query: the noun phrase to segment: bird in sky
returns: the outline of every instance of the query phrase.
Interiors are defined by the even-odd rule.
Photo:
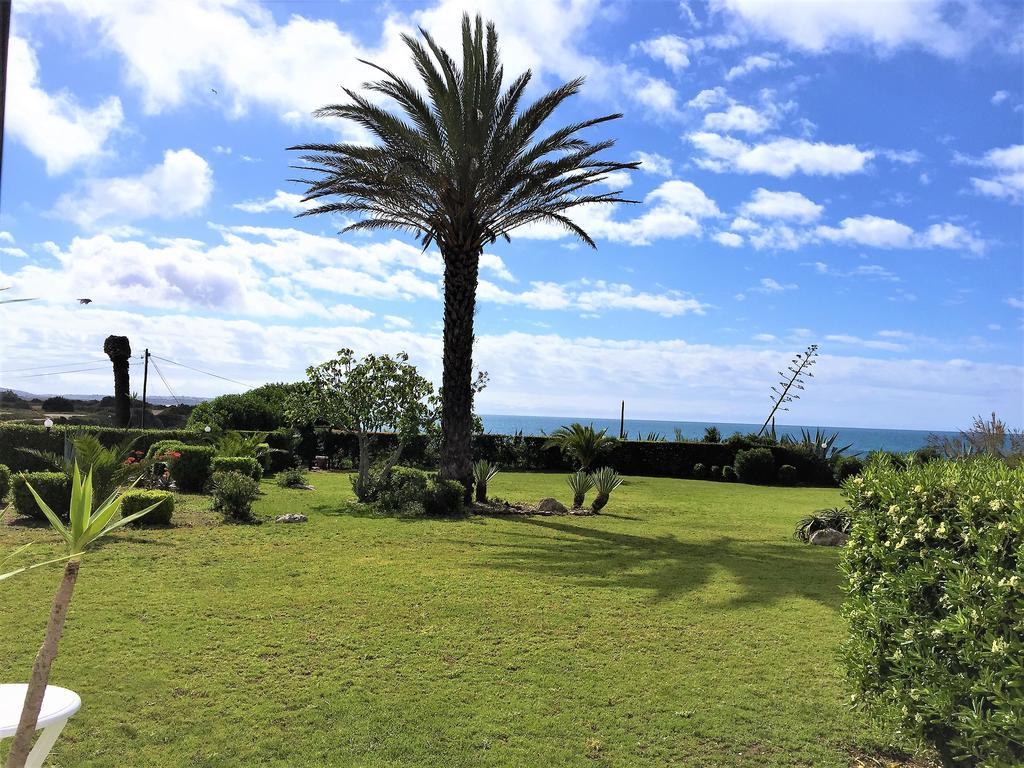
[[[210,89],[213,94],[217,94],[219,92],[216,89],[212,88]]]
[[[79,298],[78,301],[80,304],[85,305],[92,303],[92,299],[88,298]]]

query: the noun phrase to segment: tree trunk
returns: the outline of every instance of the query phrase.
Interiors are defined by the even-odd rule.
[[[440,471],[442,478],[460,481],[465,488],[464,501],[470,504],[472,485],[472,412],[473,400],[472,377],[473,327],[480,252],[443,252],[445,265],[444,280],[444,320],[443,369],[441,395],[441,424],[442,434]]]
[[[112,361],[114,376],[115,421],[117,426],[125,428],[129,426],[131,415],[131,401],[129,391],[129,360],[131,356],[131,351],[128,337],[111,335],[107,337],[104,343],[104,351]]]
[[[37,654],[28,686],[26,697],[17,731],[6,762],[6,768],[23,768],[34,741],[35,728],[41,708],[52,664],[58,654],[58,646],[81,563],[72,559],[65,566],[63,577],[55,595],[43,642]]]
[[[477,503],[482,504],[486,504],[487,500],[487,486],[486,482],[478,482],[476,485],[476,489],[475,494]]]
[[[591,512],[594,514],[599,514],[609,500],[609,494],[598,493],[594,501],[591,506]]]

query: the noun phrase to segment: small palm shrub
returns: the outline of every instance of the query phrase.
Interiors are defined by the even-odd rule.
[[[594,479],[592,475],[580,470],[568,477],[567,481],[573,494],[572,508],[576,509],[580,509],[584,506],[586,494],[594,488]]]
[[[543,448],[557,447],[565,454],[573,458],[581,470],[588,470],[600,456],[614,445],[615,439],[607,436],[607,429],[596,431],[592,425],[583,425],[579,423],[574,423],[570,425],[561,427],[553,433],[544,444]]]
[[[71,480],[64,472],[32,472],[15,474],[12,481],[14,509],[18,514],[41,520],[46,519],[29,486],[30,484],[44,503],[60,515],[66,515],[71,497]]]
[[[740,482],[752,484],[764,484],[771,483],[775,478],[775,469],[774,458],[769,448],[754,448],[738,451],[734,461],[734,469]]]
[[[841,456],[833,463],[833,475],[837,483],[841,484],[848,478],[859,474],[863,471],[864,465],[863,461],[859,458],[855,456]]]
[[[250,522],[253,518],[251,508],[253,503],[259,495],[259,483],[249,476],[236,471],[216,472],[212,477],[211,484],[211,490],[213,498],[213,509],[222,513],[228,519],[241,522]]]
[[[144,520],[140,520],[138,524],[155,525],[170,525],[175,505],[173,494],[164,491],[131,489],[124,492],[121,497],[121,517],[127,517],[146,509],[150,509]]]
[[[307,477],[305,472],[299,468],[290,468],[280,472],[277,476],[276,481],[279,486],[283,488],[290,488],[303,487],[307,485]]]
[[[693,471],[693,477],[699,479],[705,479],[708,475],[708,469],[706,465],[700,462],[694,464]]]
[[[0,464],[0,505],[6,497],[11,487],[11,474],[10,470],[6,465]]]
[[[261,480],[263,475],[263,467],[257,459],[248,457],[238,456],[215,456],[211,462],[211,471],[215,473],[222,471],[236,471],[247,475],[257,481]]]
[[[179,490],[187,492],[201,492],[204,488],[211,475],[211,467],[215,452],[215,448],[204,446],[188,446],[182,445],[174,451],[180,454],[170,465],[170,472]]]
[[[479,460],[473,464],[473,474],[475,486],[475,493],[476,501],[482,504],[487,502],[487,488],[489,483],[499,471],[498,466],[486,460]]]
[[[842,567],[846,580],[843,612],[850,628],[843,654],[855,704],[883,722],[895,720],[900,730],[932,744],[946,765],[1006,768],[1024,765],[1021,720],[1024,709],[1024,637],[1020,631],[1024,620],[1024,468],[1011,468],[998,458],[985,456],[960,461],[934,461],[902,468],[884,457],[869,464],[862,475],[848,479],[842,488],[854,512],[850,543],[844,551]]]
[[[611,492],[617,488],[622,482],[622,479],[615,470],[609,467],[604,467],[593,473],[594,484],[597,494],[594,501],[591,506],[591,511],[595,514],[599,513],[608,502]]]
[[[852,523],[851,511],[846,507],[833,507],[815,511],[813,514],[803,517],[798,522],[794,534],[797,539],[804,542],[808,542],[813,534],[820,530],[834,530],[849,534]]]
[[[731,482],[735,482],[737,479],[736,470],[731,466],[725,466],[722,470],[722,477],[724,481]]]
[[[705,428],[702,441],[708,443],[721,443],[721,431],[715,426],[709,426]]]
[[[785,464],[780,466],[777,473],[777,479],[780,484],[788,486],[796,485],[799,479],[799,474],[796,468],[793,465]]]

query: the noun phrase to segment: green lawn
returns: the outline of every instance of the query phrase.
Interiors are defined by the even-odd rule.
[[[347,475],[313,474],[316,491],[284,490],[267,481],[256,514],[308,513],[306,525],[225,526],[204,510],[207,498],[179,497],[179,526],[117,534],[84,562],[52,680],[82,693],[84,703],[59,740],[52,766],[523,766],[850,766],[858,750],[872,751],[876,736],[847,708],[835,650],[842,637],[837,551],[799,545],[790,537],[795,520],[808,511],[841,502],[835,490],[766,488],[685,480],[629,478],[600,517],[475,518],[464,520],[401,520],[360,515],[352,504]],[[1,667],[5,680],[26,680],[60,572],[54,566],[0,584]],[[491,494],[519,501],[567,493],[563,475],[505,474],[493,480]],[[53,541],[47,530],[0,525],[0,552],[31,539]]]

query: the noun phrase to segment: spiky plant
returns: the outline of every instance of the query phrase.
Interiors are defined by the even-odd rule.
[[[474,463],[473,468],[473,475],[475,486],[476,502],[483,504],[487,502],[487,488],[489,483],[499,471],[499,467],[486,460],[482,459]]]
[[[473,325],[479,263],[483,248],[526,224],[541,223],[557,224],[595,248],[592,238],[566,214],[581,205],[626,202],[617,191],[590,191],[612,172],[636,168],[639,164],[599,160],[598,155],[615,143],[609,140],[592,143],[581,138],[580,131],[622,116],[611,114],[570,124],[544,136],[539,131],[556,108],[581,90],[582,78],[573,79],[522,110],[519,105],[532,75],[528,70],[505,86],[495,25],[463,15],[461,64],[421,28],[421,39],[403,35],[422,83],[422,90],[392,71],[365,61],[384,77],[364,87],[396,104],[402,112],[390,112],[354,90],[344,89],[349,103],[322,107],[315,115],[354,121],[371,135],[376,143],[304,144],[290,148],[303,152],[301,170],[310,171],[305,199],[321,203],[300,215],[362,216],[344,230],[399,230],[414,233],[425,249],[436,242],[444,263],[444,312],[440,466],[442,477],[464,483],[467,502],[472,481],[472,365]]]
[[[604,467],[592,473],[592,476],[597,493],[594,501],[591,506],[591,513],[598,514],[608,502],[611,492],[617,488],[622,482],[621,476],[613,469],[609,467]]]
[[[765,433],[770,422],[774,426],[774,416],[779,411],[789,411],[788,404],[800,399],[795,390],[805,390],[806,378],[811,378],[815,375],[810,371],[818,358],[818,344],[810,344],[804,353],[798,353],[791,360],[786,372],[779,371],[780,381],[778,385],[771,388],[772,393],[770,397],[773,403],[773,407],[758,433],[759,436]]]
[[[594,478],[582,469],[568,477],[567,481],[573,493],[573,509],[581,509],[585,502],[585,497],[588,492],[594,488]]]
[[[94,434],[82,431],[65,435],[64,455],[34,449],[18,448],[21,452],[35,457],[46,464],[53,470],[71,475],[76,465],[91,474],[95,504],[103,501],[121,486],[133,483],[147,471],[153,462],[145,458],[144,452],[134,448],[138,438],[126,438],[116,445],[109,447],[104,446]]]
[[[581,470],[588,470],[595,460],[614,445],[615,439],[607,436],[607,429],[596,431],[592,425],[584,425],[577,422],[567,426],[562,426],[550,435],[543,445],[543,448],[558,447],[563,453],[573,457]]]
[[[117,529],[143,516],[159,506],[159,502],[136,513],[122,517],[120,513],[122,497],[111,494],[93,512],[93,475],[91,471],[83,478],[77,465],[73,466],[69,515],[69,525],[65,526],[57,514],[42,499],[30,484],[26,484],[51,526],[62,538],[67,548],[64,575],[55,595],[43,642],[34,662],[17,730],[7,758],[6,768],[23,768],[29,754],[51,667],[57,655],[59,642],[81,564],[81,557],[95,541]]]
[[[812,514],[800,519],[795,528],[794,537],[801,541],[809,542],[812,535],[819,530],[831,529],[848,534],[852,526],[852,517],[850,509],[846,507],[833,507],[818,510]]]

